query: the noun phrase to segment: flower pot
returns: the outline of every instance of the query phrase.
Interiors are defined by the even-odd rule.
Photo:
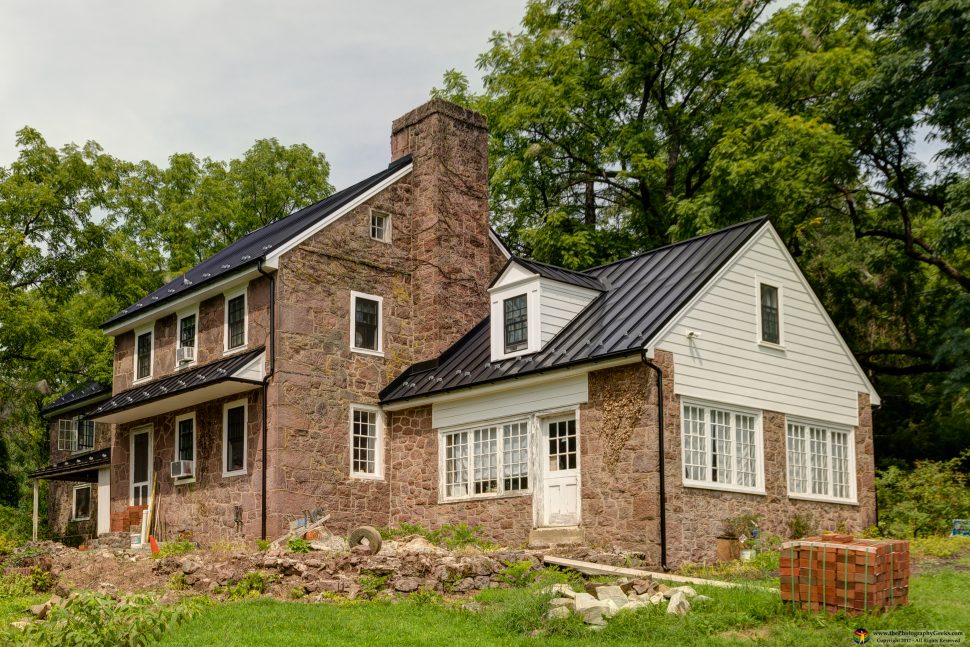
[[[753,560],[757,553],[756,549],[741,549],[739,557],[742,562],[749,562]]]
[[[720,536],[716,538],[716,556],[718,562],[730,562],[738,559],[740,555],[741,545],[736,537]]]

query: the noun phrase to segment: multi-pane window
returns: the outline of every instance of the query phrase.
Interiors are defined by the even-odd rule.
[[[177,425],[177,460],[182,461],[194,461],[194,449],[195,425],[194,417],[189,417],[179,418]]]
[[[779,291],[777,287],[762,283],[760,286],[760,310],[761,332],[761,340],[765,342],[776,344],[780,344],[780,324]]]
[[[136,379],[144,379],[151,376],[152,344],[153,333],[149,331],[137,336],[136,345]]]
[[[358,476],[380,476],[380,437],[378,411],[353,408],[352,413],[351,446],[351,473]]]
[[[390,237],[390,216],[386,213],[378,211],[371,211],[371,238],[384,242],[388,242]]]
[[[548,471],[553,472],[576,469],[577,465],[577,439],[575,419],[571,419],[548,423],[549,462]]]
[[[191,314],[180,319],[179,324],[179,347],[195,347],[196,343],[196,314]]]
[[[380,313],[381,303],[376,299],[353,295],[353,347],[357,349],[375,351],[380,351]]]
[[[94,448],[96,422],[75,418],[73,419],[61,419],[58,423],[57,450],[76,452]]]
[[[77,521],[86,520],[90,518],[91,512],[91,485],[84,485],[82,486],[75,486],[73,490],[73,513],[72,520]]]
[[[443,454],[444,498],[458,498],[470,496],[485,496],[527,490],[529,486],[528,422],[522,421],[448,433],[443,436]]]
[[[244,403],[232,403],[227,405],[224,410],[224,446],[223,469],[224,475],[231,475],[246,472],[246,407]]]
[[[246,321],[246,297],[244,293],[227,300],[226,306],[227,310],[227,350],[235,349],[245,345]]]
[[[684,480],[687,485],[704,485],[734,489],[760,490],[759,473],[760,443],[757,416],[717,406],[706,406],[684,403],[682,418],[682,437]]]
[[[521,350],[528,347],[528,327],[527,304],[527,295],[519,295],[504,300],[503,304],[504,320],[504,340],[505,352],[509,353]]]
[[[787,426],[788,462],[788,474],[789,494],[849,500],[853,497],[850,468],[852,447],[849,432],[805,423],[788,422]]]

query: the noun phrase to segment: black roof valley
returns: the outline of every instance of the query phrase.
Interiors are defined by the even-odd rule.
[[[663,328],[752,236],[768,222],[767,218],[759,218],[580,273],[558,268],[553,272],[540,264],[514,259],[540,274],[561,280],[575,274],[587,277],[601,285],[604,291],[538,352],[497,362],[491,362],[489,321],[487,317],[436,360],[413,365],[380,392],[381,401],[385,403],[421,397],[570,366],[636,354]]]

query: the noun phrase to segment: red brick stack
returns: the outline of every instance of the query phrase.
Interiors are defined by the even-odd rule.
[[[827,534],[784,543],[780,549],[780,573],[782,602],[803,610],[858,613],[878,609],[885,609],[908,604],[909,560],[909,541],[858,539],[848,535]]]

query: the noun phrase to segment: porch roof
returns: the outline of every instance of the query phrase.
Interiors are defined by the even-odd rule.
[[[110,465],[111,448],[105,448],[74,455],[67,460],[49,465],[28,474],[28,478],[35,479],[60,480],[96,483],[98,479],[98,470],[105,466]]]
[[[89,413],[86,418],[100,422],[123,423],[150,417],[211,400],[251,390],[262,384],[264,360],[264,347],[227,358],[190,370],[185,371],[121,392]]]

